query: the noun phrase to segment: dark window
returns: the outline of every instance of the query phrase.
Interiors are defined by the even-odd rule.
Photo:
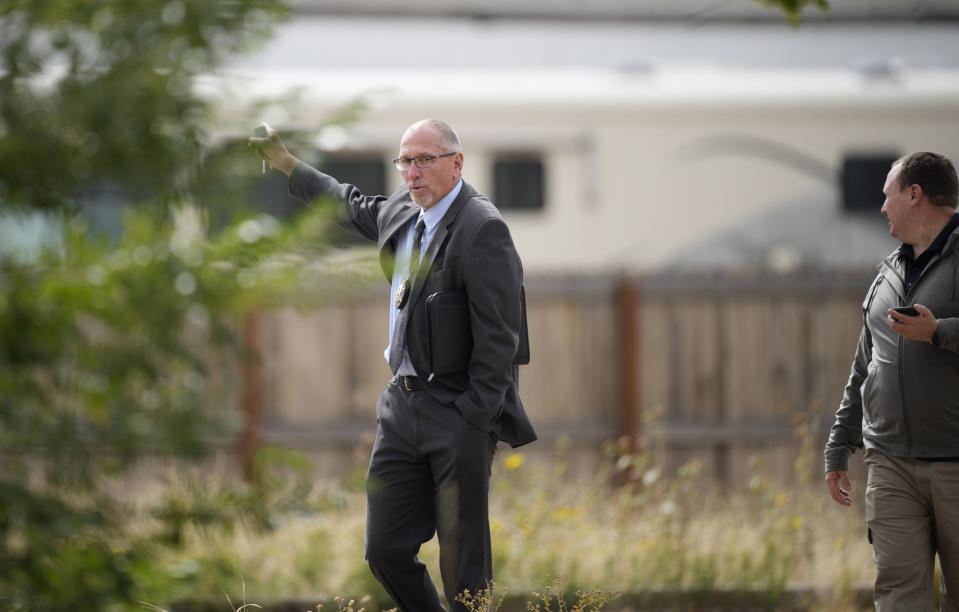
[[[364,195],[382,195],[386,188],[386,164],[380,156],[372,155],[360,155],[338,156],[326,154],[314,156],[314,165],[322,172],[328,174],[340,182],[355,185]],[[280,219],[289,219],[302,208],[302,204],[290,197],[287,188],[288,177],[278,172],[270,172],[258,180],[252,190],[252,199],[258,204],[258,208],[275,216]]]
[[[326,154],[321,160],[318,169],[335,178],[340,182],[355,185],[365,195],[386,195],[386,164],[380,155],[360,155],[338,156]]]
[[[544,167],[541,158],[536,155],[512,155],[498,157],[493,164],[494,204],[499,208],[505,210],[541,210],[544,206],[545,201],[544,188]]]
[[[892,165],[900,156],[891,152],[856,154],[847,155],[843,161],[841,180],[843,207],[844,211],[852,213],[878,213],[883,204],[884,198],[882,191],[886,177]]]
[[[251,208],[259,212],[265,212],[281,220],[288,220],[292,218],[303,209],[303,204],[291,197],[288,192],[288,177],[281,172],[268,170],[265,175],[261,175],[257,171],[249,192],[249,196]],[[254,158],[254,164],[259,163]]]
[[[288,178],[280,172],[267,170],[266,174],[261,174],[261,164],[243,140],[230,141],[216,150],[209,152],[205,160],[198,187],[199,199],[208,208],[212,225],[217,230],[232,222],[239,216],[262,212],[268,213],[282,221],[290,221],[306,208],[288,194]],[[386,188],[386,164],[380,155],[374,153],[360,154],[321,154],[314,150],[300,150],[299,158],[342,182],[356,185],[366,195],[381,195]],[[350,244],[363,240],[350,232],[336,228],[329,238],[333,244]]]
[[[362,155],[358,154],[338,155],[324,154],[317,165],[319,170],[333,177],[339,182],[356,186],[366,196],[385,195],[386,187],[386,164],[380,155],[368,154]],[[338,225],[331,228],[328,239],[333,246],[346,246],[367,243],[366,239],[351,230],[345,225]]]
[[[288,196],[287,177],[278,171],[267,169],[265,174],[261,173],[261,164],[243,138],[226,142],[206,154],[195,185],[197,200],[207,211],[212,229],[216,232],[240,218],[251,214],[268,213],[281,220],[289,220],[303,209],[303,205]]]

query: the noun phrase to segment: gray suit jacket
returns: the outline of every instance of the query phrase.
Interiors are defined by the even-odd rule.
[[[431,395],[439,402],[455,407],[467,421],[477,428],[491,432],[514,447],[534,441],[536,436],[518,395],[518,369],[515,363],[525,314],[521,301],[523,277],[522,265],[505,222],[493,204],[464,181],[463,187],[442,220],[421,258],[421,265],[413,277],[411,295],[408,302],[407,345],[413,367]],[[349,225],[358,233],[378,244],[381,266],[389,283],[391,279],[399,234],[420,211],[405,187],[388,196],[365,196],[353,185],[343,184],[301,162],[289,177],[290,195],[306,204],[321,196],[332,196],[344,202]],[[430,377],[430,351],[426,303],[427,297],[440,290],[464,289],[468,299],[472,346],[467,372]]]

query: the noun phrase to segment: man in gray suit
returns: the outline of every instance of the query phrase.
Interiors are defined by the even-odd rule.
[[[413,124],[404,132],[395,166],[402,174],[405,186],[389,196],[369,196],[297,160],[288,152],[273,129],[266,125],[267,137],[249,140],[273,167],[289,176],[289,194],[305,203],[326,195],[342,200],[350,227],[378,244],[385,278],[390,282],[390,344],[384,353],[394,375],[377,402],[377,432],[368,473],[366,555],[372,572],[402,611],[430,612],[444,609],[423,562],[416,556],[421,545],[437,534],[440,548],[440,567],[447,601],[453,609],[465,609],[454,598],[464,590],[479,591],[493,578],[487,502],[491,464],[498,439],[517,447],[537,439],[517,393],[517,365],[528,360],[521,263],[504,220],[490,201],[461,179],[464,159],[456,133],[445,123],[428,119]]]

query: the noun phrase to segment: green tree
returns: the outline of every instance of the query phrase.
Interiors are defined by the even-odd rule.
[[[0,609],[87,610],[133,609],[138,599],[157,601],[192,594],[190,576],[156,562],[158,547],[176,545],[189,525],[228,524],[237,518],[268,527],[276,504],[303,497],[300,489],[279,497],[286,483],[261,470],[255,483],[219,493],[194,486],[191,496],[166,498],[146,515],[108,495],[108,477],[125,473],[141,456],[200,458],[212,440],[232,438],[238,422],[233,408],[238,381],[227,376],[247,354],[235,335],[236,321],[251,305],[308,293],[318,278],[335,285],[335,279],[308,271],[323,249],[327,216],[317,212],[285,226],[266,216],[247,218],[211,238],[194,204],[202,190],[198,172],[209,109],[192,87],[194,78],[262,39],[285,10],[276,0],[170,0],[9,0],[0,5],[0,202],[5,209],[42,210],[60,239],[29,261],[0,256]],[[91,237],[88,219],[76,212],[84,192],[103,183],[114,186],[128,205],[123,234],[109,242]],[[134,531],[128,525],[146,522],[147,528]]]
[[[147,0],[7,0],[0,4],[0,164],[0,202],[36,208],[69,207],[80,190],[103,179],[119,183],[133,200],[164,201],[188,182],[203,141],[208,107],[192,88],[194,78],[220,64],[230,54],[246,50],[268,35],[272,23],[286,12],[278,0],[172,0],[164,3]]]

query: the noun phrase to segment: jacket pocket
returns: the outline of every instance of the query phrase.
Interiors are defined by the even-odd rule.
[[[870,364],[868,373],[862,389],[863,405],[863,433],[868,436],[885,438],[892,437],[905,439],[905,432],[902,416],[901,393],[898,380],[898,367],[894,365],[878,365]]]
[[[923,443],[934,443],[947,444],[952,448],[956,448],[956,441],[959,436],[959,356],[923,345],[929,351],[939,350],[938,360],[928,359],[918,367],[909,370],[910,377],[905,381],[909,392],[909,409],[914,436],[920,446],[916,451],[923,452]]]
[[[434,270],[428,276],[426,282],[426,287],[428,295],[438,291],[452,289],[456,288],[454,270],[445,267],[444,269]]]

